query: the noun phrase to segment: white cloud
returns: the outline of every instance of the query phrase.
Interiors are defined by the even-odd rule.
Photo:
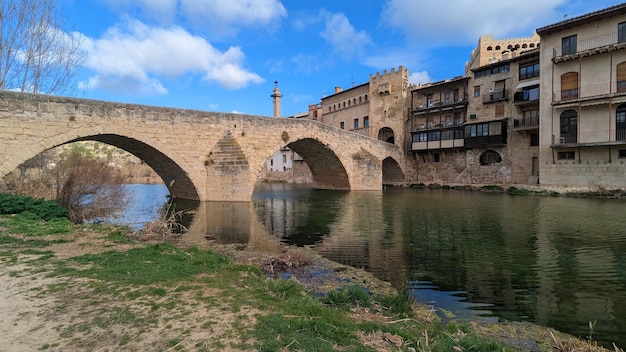
[[[432,82],[432,79],[426,71],[423,71],[419,72],[411,73],[409,77],[409,83],[419,85]]]
[[[371,44],[371,40],[366,31],[356,31],[346,16],[342,13],[337,13],[333,14],[324,12],[326,19],[325,29],[319,35],[333,47],[333,51],[337,53],[345,59],[349,59],[353,57],[358,56],[364,53],[367,46]]]
[[[262,26],[268,29],[275,27],[280,19],[287,16],[287,11],[280,0],[213,0],[209,1],[203,0],[180,0],[181,4],[181,11],[183,15],[212,32],[228,35],[233,35],[241,28]]]
[[[89,82],[82,82],[82,87],[94,88],[127,92],[132,89],[138,94],[163,94],[167,92],[160,81],[161,77],[173,79],[185,74],[200,74],[205,81],[217,82],[221,86],[228,89],[238,89],[253,83],[260,83],[264,80],[256,74],[243,68],[244,54],[239,47],[231,47],[222,53],[204,39],[193,35],[181,28],[175,26],[166,28],[149,26],[137,21],[130,21],[121,25],[110,28],[100,39],[85,38],[83,44],[88,56],[84,66],[95,71],[96,75],[90,78]]]
[[[528,6],[523,5],[516,1],[488,0],[448,0],[445,4],[434,1],[427,2],[410,0],[388,0],[382,15],[382,22],[387,26],[401,30],[406,36],[408,41],[417,46],[429,47],[455,45],[466,45],[475,43],[480,35],[487,34],[493,34],[497,38],[506,38],[512,36],[530,36],[535,28],[550,22],[554,15],[556,7],[568,0],[543,0],[539,3]]]

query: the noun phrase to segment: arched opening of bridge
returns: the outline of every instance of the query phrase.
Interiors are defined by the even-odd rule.
[[[383,184],[395,184],[400,183],[405,181],[404,173],[403,173],[401,168],[397,161],[390,157],[383,159],[382,172],[383,170]]]
[[[350,190],[350,185],[348,175],[343,165],[335,153],[325,145],[319,141],[311,138],[306,138],[289,143],[286,147],[298,154],[309,167],[311,174],[312,184],[314,188],[322,189],[343,190]]]
[[[175,198],[190,200],[198,200],[200,199],[196,188],[188,175],[174,160],[155,148],[145,143],[135,139],[123,136],[112,134],[101,134],[97,135],[83,137],[72,141],[96,141],[117,147],[135,156],[152,168],[163,181],[170,192],[170,195]]]
[[[109,165],[119,169],[126,183],[165,183],[172,197],[183,199],[198,200],[198,195],[195,187],[185,172],[171,159],[153,147],[134,139],[118,135],[108,134],[87,136],[68,141],[59,146],[43,150],[30,150],[34,154],[31,158],[22,161],[18,169],[5,177],[5,183],[14,184],[26,176],[25,171],[40,174],[46,170],[53,169],[58,161],[60,153],[67,150],[77,149],[91,158],[106,160]],[[40,197],[55,198],[56,185],[54,189],[50,189],[47,194],[41,194]],[[57,180],[51,180],[49,184],[54,184]]]
[[[384,141],[391,144],[394,144],[395,140],[394,135],[394,133],[392,129],[388,127],[384,127],[379,130],[378,136],[378,140]]]

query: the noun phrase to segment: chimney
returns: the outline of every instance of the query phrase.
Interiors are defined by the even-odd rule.
[[[343,89],[339,86],[335,86],[334,91],[335,94],[340,93],[342,90]]]

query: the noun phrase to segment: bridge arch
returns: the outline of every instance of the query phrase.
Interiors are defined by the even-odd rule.
[[[403,182],[405,178],[404,172],[403,172],[401,167],[397,161],[390,157],[388,157],[383,160],[382,167],[383,177],[383,183],[390,184]]]
[[[313,187],[321,189],[346,190],[350,190],[350,182],[348,174],[343,164],[335,153],[323,143],[313,138],[303,138],[287,144],[287,147],[299,154],[310,168],[313,178]]]
[[[157,143],[151,142],[158,145],[152,145],[138,139],[115,133],[107,133],[103,134],[96,131],[89,131],[76,131],[71,135],[59,135],[51,137],[34,146],[23,149],[21,153],[15,155],[12,163],[9,167],[10,170],[17,168],[20,164],[41,153],[47,150],[71,143],[83,141],[96,141],[117,147],[136,156],[150,166],[161,178],[168,188],[172,197],[184,199],[199,200],[199,196],[198,191],[194,183],[181,166],[171,157],[166,155],[162,151],[167,149]]]

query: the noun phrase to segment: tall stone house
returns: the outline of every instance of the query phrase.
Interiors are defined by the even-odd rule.
[[[537,32],[541,38],[540,61],[542,78],[540,87],[541,91],[540,182],[546,185],[563,185],[614,188],[626,188],[626,3],[538,28]]]
[[[539,38],[536,34],[532,37],[498,40],[488,35],[481,37],[466,66],[466,75],[416,87],[411,91],[409,132],[411,136],[410,150],[416,157],[417,181],[425,183],[466,184],[507,183],[538,183],[538,137],[539,75],[538,54]]]

